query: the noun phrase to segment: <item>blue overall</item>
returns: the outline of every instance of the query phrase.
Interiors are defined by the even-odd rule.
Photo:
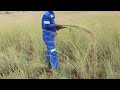
[[[58,67],[58,57],[55,46],[54,38],[56,34],[56,28],[53,28],[53,26],[55,23],[55,15],[53,11],[45,11],[42,18],[42,29],[44,44],[45,42],[47,50],[46,53],[46,62],[49,67],[50,64],[53,69],[57,69]]]

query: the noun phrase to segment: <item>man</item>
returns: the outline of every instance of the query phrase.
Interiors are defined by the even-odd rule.
[[[42,18],[42,26],[43,32],[42,30],[43,35],[43,39],[45,44],[46,44],[47,49],[46,54],[46,62],[49,68],[52,69],[50,68],[54,69],[58,69],[59,62],[58,55],[56,51],[55,45],[54,38],[56,35],[57,34],[56,31],[62,28],[65,28],[61,26],[63,25],[59,25],[55,24],[55,15],[53,11],[45,11]]]

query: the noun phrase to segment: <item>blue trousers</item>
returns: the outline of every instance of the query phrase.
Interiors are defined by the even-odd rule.
[[[53,69],[58,69],[59,60],[58,59],[58,55],[56,51],[54,39],[54,35],[52,33],[48,32],[43,32],[43,39],[47,49],[46,54],[46,62],[49,67],[50,64]]]

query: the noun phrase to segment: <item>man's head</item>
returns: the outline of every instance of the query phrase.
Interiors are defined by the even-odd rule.
[[[53,11],[49,11],[47,12],[54,13]]]

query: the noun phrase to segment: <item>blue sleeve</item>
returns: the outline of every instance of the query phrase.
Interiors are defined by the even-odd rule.
[[[55,24],[50,24],[52,23],[48,24],[44,24],[44,27],[47,29],[52,29],[54,25]],[[44,22],[45,21],[49,21],[50,23],[50,19],[52,19],[46,16],[44,16],[43,19],[43,24]]]

